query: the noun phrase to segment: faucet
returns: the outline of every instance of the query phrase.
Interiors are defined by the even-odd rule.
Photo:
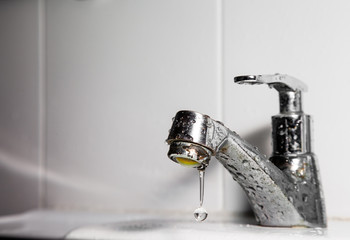
[[[202,169],[207,167],[212,155],[224,166],[243,189],[247,196],[258,223],[265,226],[292,227],[326,227],[327,225],[324,200],[316,156],[312,151],[311,136],[311,117],[302,111],[302,92],[307,91],[307,86],[299,80],[291,76],[279,74],[271,75],[252,75],[238,76],[234,78],[234,83],[251,85],[264,84],[279,91],[280,113],[272,117],[273,154],[269,159],[255,147],[251,145],[234,132],[227,128],[222,122],[214,120],[208,116],[194,111],[179,111],[173,119],[173,123],[166,141],[169,145],[168,157],[173,161],[182,165]]]

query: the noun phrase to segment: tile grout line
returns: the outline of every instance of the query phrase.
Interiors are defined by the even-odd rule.
[[[218,116],[220,121],[224,122],[224,84],[223,69],[224,71],[223,62],[223,6],[223,0],[217,0],[216,14],[217,16],[217,33],[216,31],[217,39],[217,78],[218,84],[217,88],[218,98],[218,107],[217,105],[218,112]],[[221,165],[218,169],[219,187],[218,185],[219,193],[219,204],[220,212],[224,210],[225,203],[224,188],[225,190],[224,169]]]
[[[38,161],[39,165],[38,170],[38,208],[40,209],[44,207],[45,187],[45,181],[46,141],[46,77],[46,49],[45,12],[45,0],[39,0],[38,3],[38,78],[39,86],[38,93],[39,91],[38,98],[39,113],[38,122]]]

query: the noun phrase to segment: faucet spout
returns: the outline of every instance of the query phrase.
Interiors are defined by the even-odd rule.
[[[294,226],[317,227],[325,227],[326,223],[322,193],[320,187],[315,159],[308,155],[304,158],[298,157],[299,163],[304,169],[304,174],[303,181],[296,181],[294,176],[289,176],[287,171],[283,171],[255,148],[245,141],[237,134],[226,127],[220,122],[212,119],[206,115],[191,111],[179,111],[174,118],[167,141],[170,146],[168,155],[171,160],[181,164],[186,163],[190,166],[200,168],[206,167],[209,163],[210,157],[213,156],[224,166],[244,190],[247,195],[257,220],[261,225],[270,226],[280,226],[289,227]]]

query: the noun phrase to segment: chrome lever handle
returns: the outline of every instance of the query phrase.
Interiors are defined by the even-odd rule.
[[[301,81],[291,76],[284,74],[273,74],[269,75],[267,74],[265,75],[248,75],[238,76],[234,77],[234,82],[240,84],[256,85],[261,84],[267,84],[270,88],[274,88],[279,92],[280,106],[280,114],[298,113],[302,113],[302,92],[307,92],[307,85]]]
[[[291,76],[284,74],[267,74],[265,75],[251,75],[237,76],[234,78],[234,82],[240,84],[248,84],[252,85],[257,84],[266,84],[276,89],[277,91],[282,92],[290,91],[297,92],[297,91],[306,92],[307,90],[307,85],[305,84],[301,81]]]

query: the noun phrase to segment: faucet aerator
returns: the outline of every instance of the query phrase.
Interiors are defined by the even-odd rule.
[[[211,151],[200,145],[193,143],[189,142],[175,141],[170,144],[168,155],[168,156],[171,160],[181,165],[186,167],[199,168],[205,168],[209,163],[209,161],[211,157]]]

